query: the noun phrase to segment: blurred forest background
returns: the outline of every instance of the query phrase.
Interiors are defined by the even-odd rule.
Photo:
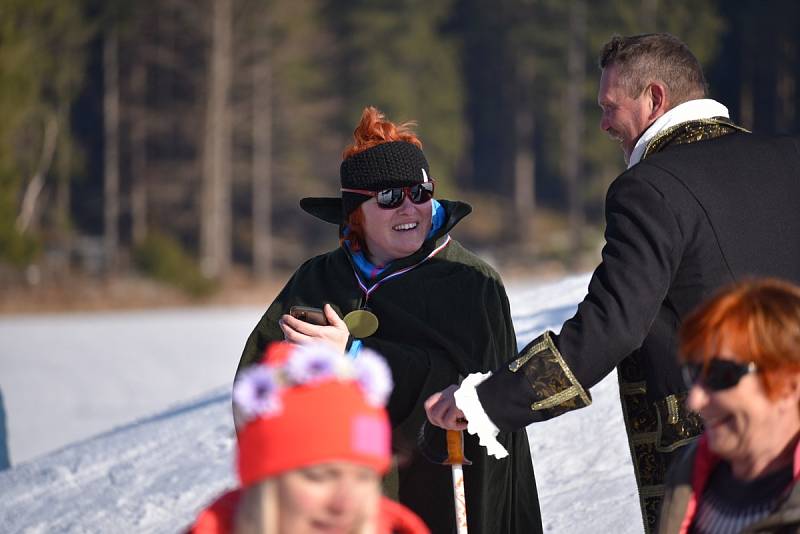
[[[376,105],[393,121],[415,120],[438,187],[436,196],[468,200],[476,211],[457,228],[455,235],[505,273],[555,273],[594,267],[602,240],[602,203],[608,184],[624,167],[620,149],[599,128],[597,52],[612,35],[669,30],[687,43],[705,66],[712,96],[728,106],[735,121],[762,134],[800,132],[800,1],[746,0],[349,0],[0,0],[0,290],[7,307],[26,296],[58,294],[78,307],[98,294],[130,304],[171,294],[206,300],[236,288],[248,294],[259,284],[278,284],[306,258],[337,245],[336,229],[303,213],[297,205],[301,196],[337,196],[340,156],[365,105]]]

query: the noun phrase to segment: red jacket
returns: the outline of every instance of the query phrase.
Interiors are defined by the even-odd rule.
[[[200,513],[197,519],[187,532],[189,534],[229,534],[233,532],[235,512],[242,493],[241,488],[225,493]],[[420,518],[409,509],[401,504],[384,497],[380,503],[380,516],[377,534],[430,534],[429,530]]]

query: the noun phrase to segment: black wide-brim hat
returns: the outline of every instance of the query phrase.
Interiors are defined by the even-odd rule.
[[[404,187],[430,181],[429,175],[430,171],[428,163],[421,149],[412,143],[400,141],[377,144],[342,161],[340,168],[341,189],[358,189],[376,191],[397,187]],[[301,199],[300,206],[306,212],[329,223],[340,225],[344,224],[351,213],[371,196],[343,191],[341,197],[309,197]]]

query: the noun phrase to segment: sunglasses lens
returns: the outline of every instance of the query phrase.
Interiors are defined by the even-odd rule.
[[[385,209],[392,209],[400,206],[404,198],[404,193],[403,188],[390,188],[378,192],[376,198],[378,205]]]
[[[411,201],[416,204],[420,204],[426,202],[432,198],[434,186],[432,182],[420,183],[409,188]]]
[[[430,182],[423,183],[408,187],[402,187],[386,189],[378,192],[376,196],[377,203],[381,208],[388,209],[393,209],[399,207],[402,203],[407,193],[412,203],[419,204],[426,202],[433,197],[434,184]]]
[[[706,383],[709,388],[716,391],[727,389],[736,386],[744,375],[747,374],[747,366],[728,360],[723,360],[715,359],[710,362],[705,380]]]
[[[743,364],[726,359],[712,358],[704,368],[703,364],[695,363],[688,364],[683,367],[684,379],[688,388],[699,382],[705,387],[712,391],[720,391],[734,387],[738,384],[742,377],[750,372],[749,365]]]

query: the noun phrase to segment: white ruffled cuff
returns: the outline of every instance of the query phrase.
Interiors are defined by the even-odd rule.
[[[496,438],[499,430],[484,411],[477,394],[476,387],[491,376],[491,373],[474,373],[467,376],[462,382],[459,388],[454,394],[456,406],[463,412],[468,422],[467,432],[478,436],[480,445],[486,447],[488,453],[498,459],[508,456],[508,452]]]

